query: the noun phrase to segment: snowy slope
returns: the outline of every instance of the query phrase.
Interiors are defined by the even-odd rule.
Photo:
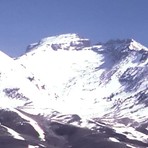
[[[134,96],[141,92],[147,89],[147,65],[148,59],[143,57],[146,56],[147,58],[147,49],[135,41],[133,40],[124,40],[110,41],[104,44],[100,45],[91,46],[89,47],[85,45],[85,41],[90,42],[88,39],[80,39],[77,35],[73,34],[67,34],[54,37],[50,37],[42,40],[38,43],[34,44],[37,45],[31,50],[17,60],[16,62],[20,63],[32,71],[33,74],[39,78],[44,85],[49,94],[50,105],[44,103],[45,107],[49,107],[51,104],[51,107],[61,112],[66,113],[76,113],[80,115],[87,116],[101,116],[107,113],[110,113],[111,108],[116,109],[112,107],[115,106],[117,111],[120,105],[120,109],[121,108],[125,108],[127,103],[130,109],[126,110],[126,113],[124,109],[122,114],[126,114],[137,109],[138,108],[142,108],[143,104],[141,103],[134,107],[132,107],[137,100]],[[58,46],[56,50],[52,46],[53,44]],[[81,47],[78,51],[77,49],[81,44]],[[131,100],[126,98],[131,97]],[[74,47],[73,51],[70,49]],[[73,46],[71,47],[72,42]],[[115,112],[112,113],[115,115]]]
[[[31,70],[27,70],[27,68],[21,64],[16,63],[14,59],[11,58],[5,54],[1,52],[0,53],[0,61],[1,59],[0,68],[0,93],[1,105],[0,107],[6,108],[24,106],[25,104],[29,104],[28,105],[32,103],[33,98],[38,97],[41,95],[36,85],[32,84],[32,82],[30,82],[29,78],[35,76],[29,71]],[[38,83],[41,85],[39,81]]]
[[[0,97],[1,101],[0,108],[5,109],[16,114],[22,121],[23,125],[19,122],[24,129],[28,125],[35,130],[33,133],[37,131],[41,139],[37,139],[38,144],[34,143],[33,145],[47,147],[47,141],[49,135],[47,126],[49,121],[51,122],[51,128],[53,125],[53,137],[59,139],[59,132],[58,134],[54,131],[56,127],[59,129],[55,124],[63,124],[59,127],[70,126],[66,123],[75,125],[79,127],[86,127],[90,129],[102,134],[106,131],[107,140],[119,143],[130,147],[144,147],[148,146],[148,129],[147,115],[148,109],[148,94],[147,90],[148,84],[148,49],[139,43],[132,39],[120,40],[111,40],[105,43],[100,43],[92,46],[89,39],[82,38],[76,34],[64,34],[58,36],[48,37],[41,40],[28,46],[25,54],[20,57],[13,59],[1,52],[0,53],[0,58],[2,62],[0,64]],[[24,135],[23,131],[14,130],[18,128],[9,126],[5,123],[4,119],[0,119],[3,124],[3,128],[7,128],[14,137],[21,137],[18,139],[23,139]],[[24,139],[31,145],[29,138]],[[23,124],[27,121],[27,125]],[[69,141],[67,142],[71,143],[74,141]]]

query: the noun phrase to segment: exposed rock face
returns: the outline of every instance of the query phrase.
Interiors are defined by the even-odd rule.
[[[131,146],[136,147],[143,148],[148,146],[148,144],[140,141],[138,140],[134,140],[129,138],[125,135],[117,132],[106,124],[102,124],[102,125],[98,122],[94,122],[95,126],[91,129],[87,128],[81,128],[80,126],[76,126],[67,124],[59,123],[61,122],[51,121],[53,120],[39,115],[37,116],[30,115],[20,111],[23,115],[36,121],[36,122],[42,129],[44,131],[45,139],[41,139],[40,135],[33,125],[28,120],[24,120],[20,115],[13,111],[7,110],[1,110],[0,113],[1,117],[0,122],[1,122],[0,131],[0,147],[9,148],[10,146],[13,148],[26,148],[30,146],[34,147],[35,148],[70,148],[68,147],[77,148],[93,148],[105,148],[109,147],[116,148],[126,148]],[[142,129],[142,127],[139,127],[139,130]],[[19,112],[18,109],[17,112]],[[114,140],[117,139],[119,140]]]

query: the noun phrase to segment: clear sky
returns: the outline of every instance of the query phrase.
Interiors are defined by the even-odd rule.
[[[110,39],[116,39],[133,38],[144,45],[148,47],[148,0],[0,0],[0,49],[9,55],[14,57],[23,54],[28,44],[36,42],[42,38],[50,36],[55,35],[66,33],[77,33],[81,36],[91,39],[93,43],[100,42],[98,41],[104,42]]]

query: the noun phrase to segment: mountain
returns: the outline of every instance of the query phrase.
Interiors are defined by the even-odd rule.
[[[0,106],[0,147],[4,147],[25,148],[41,148],[45,147],[50,148],[105,148],[109,147],[118,148],[132,147],[144,148],[148,147],[148,119],[147,115],[148,109],[148,49],[139,43],[132,39],[118,40],[111,40],[105,43],[99,43],[92,45],[90,40],[82,37],[76,34],[65,34],[56,36],[44,38],[37,43],[33,43],[26,48],[26,53],[19,57],[13,59],[1,52],[0,53],[0,58],[2,62],[0,64],[0,97],[1,101]]]

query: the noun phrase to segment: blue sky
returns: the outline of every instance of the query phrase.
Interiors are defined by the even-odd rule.
[[[148,47],[148,0],[0,0],[0,49],[6,53],[11,56],[18,56],[22,54],[25,50],[27,45],[31,43],[36,42],[42,38],[49,36],[61,34],[66,33],[77,33],[81,36],[91,39],[93,43],[104,42],[110,39],[116,39],[133,38],[144,45]]]

